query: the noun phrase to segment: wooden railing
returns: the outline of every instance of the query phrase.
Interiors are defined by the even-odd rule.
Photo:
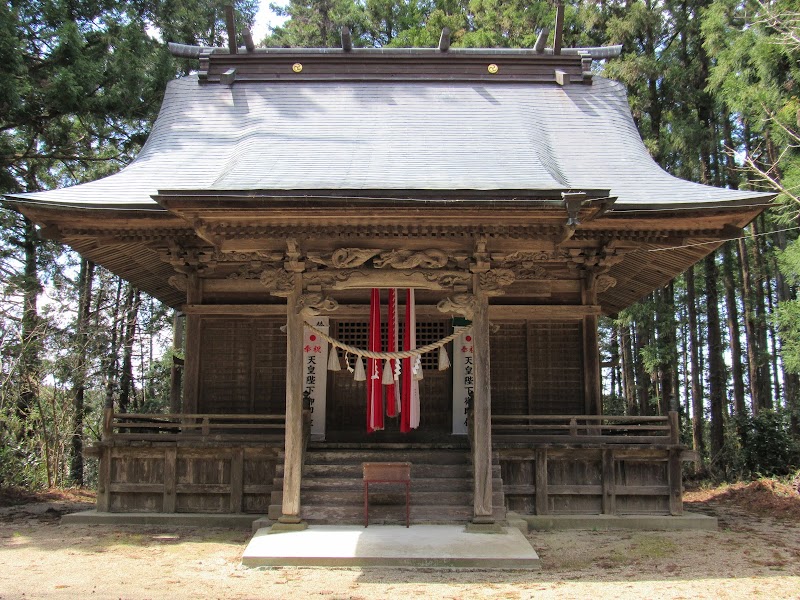
[[[492,415],[492,434],[494,440],[515,440],[535,443],[600,444],[660,444],[674,446],[679,444],[678,413],[673,411],[666,416],[552,415]]]
[[[283,437],[285,430],[285,414],[189,414],[185,413],[167,414],[119,413],[106,409],[104,415],[103,440],[165,440],[171,438],[211,438],[240,439],[274,437]]]

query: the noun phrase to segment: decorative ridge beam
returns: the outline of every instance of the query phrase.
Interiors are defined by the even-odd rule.
[[[553,48],[553,54],[560,55],[562,50],[563,29],[565,8],[563,1],[559,0],[556,7],[556,13],[555,30]]]
[[[552,48],[544,48],[538,52],[535,45],[534,49],[524,48],[456,48],[448,47],[447,54],[529,56],[555,55]],[[254,48],[251,52],[245,45],[245,49],[249,54],[263,55],[338,55],[346,51],[341,48]],[[168,48],[172,55],[179,58],[198,58],[202,54],[231,55],[229,48],[182,44],[168,41]],[[352,48],[353,55],[380,55],[389,56],[400,55],[421,56],[441,53],[438,46],[434,48]],[[620,56],[622,49],[622,45],[609,45],[611,46],[562,48],[560,54],[564,56],[587,54],[594,60],[608,59]],[[540,35],[544,35],[545,29]],[[239,48],[236,53],[243,49]]]
[[[534,46],[534,52],[541,54],[545,52],[545,47],[550,31],[548,28],[543,28],[538,35],[537,39]]]
[[[438,48],[440,52],[446,52],[449,50],[451,41],[451,32],[448,27],[444,27],[441,33]]]
[[[253,39],[251,30],[249,28],[245,27],[243,31],[243,37],[245,44],[246,52],[251,53],[255,51],[255,44]]]
[[[232,4],[228,4],[224,6],[225,12],[225,16],[228,39],[228,48],[230,54],[238,54],[238,49],[236,43],[236,29],[234,8]]]
[[[348,52],[352,51],[353,47],[351,33],[350,28],[343,26],[340,33],[342,49],[344,52]]]

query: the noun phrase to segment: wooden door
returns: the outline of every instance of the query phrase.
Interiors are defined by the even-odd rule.
[[[366,382],[353,380],[353,375],[344,366],[340,372],[329,372],[326,417],[326,439],[331,440],[341,439],[367,441],[390,441],[407,439],[411,441],[427,438],[437,438],[451,434],[452,423],[452,370],[438,371],[438,352],[432,352],[422,356],[423,378],[420,382],[420,428],[410,434],[400,434],[399,429],[399,418],[385,418],[385,430],[367,435],[366,430]],[[331,335],[344,343],[361,348],[367,348],[368,332],[368,321],[364,319],[331,321]],[[446,337],[452,331],[449,319],[429,319],[417,321],[417,345],[422,346]],[[386,340],[387,323],[383,323],[383,339]],[[355,367],[355,357],[349,356],[350,367]],[[403,326],[401,322],[400,335],[402,340]],[[340,360],[344,355],[339,351]]]

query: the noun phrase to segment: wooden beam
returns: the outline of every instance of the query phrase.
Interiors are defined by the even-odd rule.
[[[217,315],[248,316],[285,316],[287,308],[286,305],[280,304],[272,305],[258,304],[238,305],[220,304],[216,305],[202,304],[183,305],[181,311],[188,315],[211,316]]]
[[[565,72],[566,71],[556,69],[554,73],[556,83],[561,86],[566,86],[570,84],[570,77],[569,73]]]
[[[596,305],[489,305],[489,317],[493,320],[499,320],[505,318],[535,320],[581,320],[587,316],[598,316],[602,314],[601,307]]]

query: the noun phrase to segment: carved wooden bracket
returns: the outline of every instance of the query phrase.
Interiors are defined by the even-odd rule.
[[[595,284],[595,288],[597,293],[602,293],[616,286],[617,282],[616,278],[606,274],[602,274],[596,277]]]
[[[183,274],[178,274],[172,276],[168,278],[168,284],[172,287],[182,292],[186,292],[188,288],[188,279],[187,275]]]
[[[337,310],[339,305],[337,301],[320,293],[307,293],[301,295],[298,299],[296,307],[297,312],[305,319],[309,319],[319,315],[322,312],[331,312]]]
[[[262,275],[264,268],[263,264],[257,261],[242,266],[235,272],[228,275],[227,279],[241,280],[244,279],[260,279]]]
[[[510,269],[499,268],[501,269],[491,269],[479,275],[479,283],[482,291],[491,296],[502,295],[504,292],[502,288],[506,287],[514,282],[516,278],[514,272]]]
[[[445,267],[449,261],[449,257],[445,252],[435,249],[430,249],[421,251],[401,250],[393,250],[382,252],[379,257],[372,262],[376,268],[381,268],[390,267],[396,269],[413,269],[419,267],[429,269],[437,269]]]
[[[474,313],[477,308],[478,301],[475,295],[466,293],[459,293],[442,300],[437,304],[437,308],[440,312],[460,314],[470,321],[474,318]]]
[[[467,286],[471,278],[470,274],[458,271],[400,270],[385,270],[367,267],[360,269],[310,271],[303,274],[304,288],[311,290],[329,289],[334,290],[359,289],[378,287],[379,288],[409,288],[439,290],[453,290]]]
[[[473,258],[474,258],[474,263],[471,268],[472,273],[478,273],[488,271],[490,268],[490,256],[487,250],[488,239],[486,235],[480,235],[475,238]]]
[[[286,270],[277,268],[268,268],[263,270],[260,276],[260,281],[273,296],[286,297],[291,294],[294,289],[294,275]]]
[[[311,253],[307,254],[307,259],[312,262],[336,269],[347,269],[359,267],[363,265],[369,260],[380,253],[381,249],[341,248],[329,254]]]
[[[290,272],[301,272],[305,270],[305,264],[302,260],[302,253],[295,238],[287,238],[286,242],[287,246],[286,256],[286,260],[283,268]]]

